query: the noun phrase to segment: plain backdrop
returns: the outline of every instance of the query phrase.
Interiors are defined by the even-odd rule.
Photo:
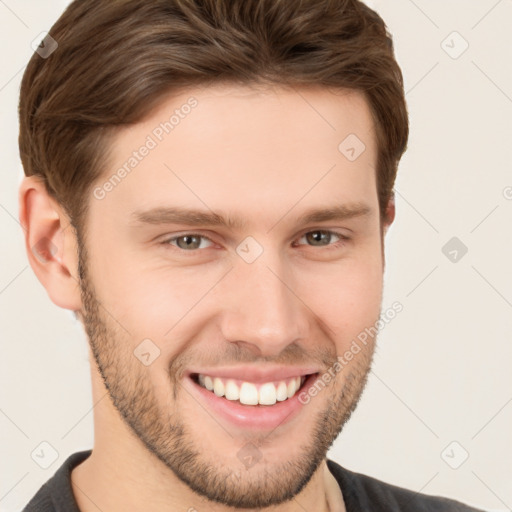
[[[396,184],[397,217],[387,236],[384,309],[399,300],[404,309],[381,330],[372,372],[360,405],[327,455],[347,468],[420,492],[447,496],[489,510],[512,510],[512,322],[512,119],[512,0],[383,0],[371,2],[386,22],[394,38],[397,58],[404,73],[411,127],[409,148],[401,163]],[[21,77],[32,52],[31,42],[56,21],[67,1],[1,0],[0,5],[0,174],[0,335],[1,339],[0,428],[0,510],[18,512],[72,452],[93,447],[92,403],[86,337],[70,312],[54,306],[28,264],[18,217],[17,190],[21,173],[17,142],[17,104]],[[57,451],[55,463],[43,470],[30,456],[45,441]]]

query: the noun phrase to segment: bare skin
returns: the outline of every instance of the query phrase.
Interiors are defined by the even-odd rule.
[[[374,339],[293,417],[270,430],[259,430],[227,421],[199,400],[187,371],[191,368],[239,367],[262,368],[314,366],[322,376],[365,328],[374,325],[380,316],[384,265],[383,238],[394,217],[394,202],[388,204],[386,221],[380,222],[375,172],[377,152],[373,121],[363,96],[355,92],[334,93],[324,88],[254,90],[239,86],[219,85],[188,90],[167,98],[145,121],[116,132],[108,167],[90,190],[86,240],[78,239],[63,209],[48,195],[38,178],[25,178],[20,187],[20,219],[26,230],[26,246],[32,268],[55,305],[78,312],[89,338],[94,409],[94,445],[92,455],[72,471],[73,493],[82,512],[145,510],[149,512],[176,510],[216,511],[263,510],[275,512],[345,510],[342,494],[326,466],[326,453],[359,400],[372,363]],[[190,226],[182,222],[146,223],[137,221],[134,213],[158,207],[191,208],[243,218],[245,226]],[[296,220],[309,209],[341,206],[365,208],[367,212],[341,219],[300,223]],[[198,101],[160,141],[153,131],[192,96]],[[109,179],[150,137],[157,142],[123,178],[105,186]],[[337,147],[350,134],[356,134],[366,149],[352,162]],[[263,251],[250,265],[237,252],[237,247],[250,235]],[[143,340],[150,340],[160,354],[147,366],[133,354]],[[248,443],[256,446],[261,459],[248,470],[237,455]],[[37,244],[39,257],[31,250]]]

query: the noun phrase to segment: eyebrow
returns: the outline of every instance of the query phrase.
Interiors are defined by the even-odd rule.
[[[157,207],[146,210],[135,211],[131,214],[132,224],[152,225],[169,224],[179,224],[194,227],[224,227],[234,231],[246,228],[246,222],[241,217],[230,215],[226,216],[217,212],[194,209],[173,207]],[[306,211],[294,221],[298,226],[317,222],[340,221],[358,217],[369,216],[374,210],[367,204],[359,202],[320,208],[312,208]]]

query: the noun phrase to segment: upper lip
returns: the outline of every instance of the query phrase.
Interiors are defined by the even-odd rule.
[[[257,383],[261,383],[284,380],[289,378],[307,375],[319,372],[318,368],[314,367],[293,367],[289,366],[269,367],[241,366],[236,367],[221,367],[197,369],[190,370],[186,373],[186,377],[192,374],[199,374],[228,379],[234,379]]]

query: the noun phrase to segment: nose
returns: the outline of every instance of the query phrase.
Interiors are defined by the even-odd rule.
[[[278,356],[287,346],[307,338],[308,323],[311,313],[304,301],[295,290],[298,286],[292,270],[282,257],[270,255],[270,250],[266,250],[257,260],[249,264],[241,259],[235,262],[235,267],[228,277],[222,284],[221,324],[223,339],[248,349],[258,356]]]

